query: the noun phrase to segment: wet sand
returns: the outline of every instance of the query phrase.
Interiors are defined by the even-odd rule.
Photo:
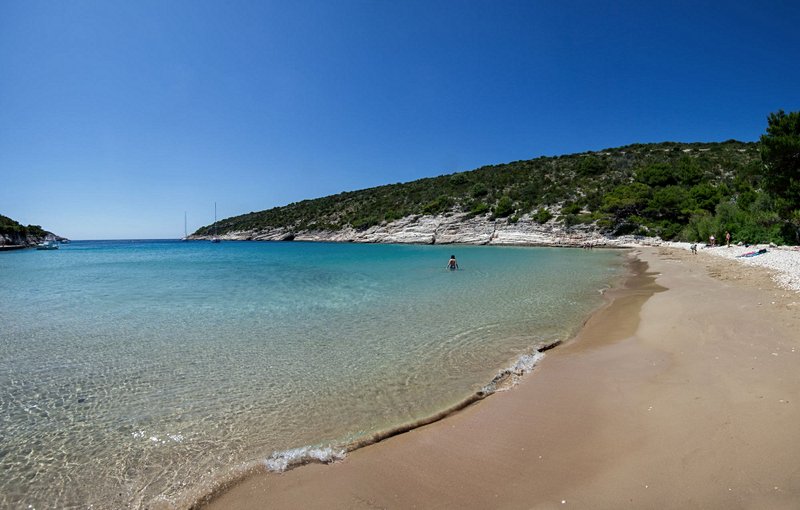
[[[710,260],[677,250],[649,248],[633,251],[644,264],[637,264],[640,274],[612,293],[610,304],[592,316],[576,338],[551,352],[518,387],[481,401],[448,418],[351,453],[345,460],[329,465],[309,465],[281,474],[255,474],[215,498],[205,509],[286,508],[534,508],[790,509],[800,505],[800,294],[777,289],[766,271],[727,260]]]

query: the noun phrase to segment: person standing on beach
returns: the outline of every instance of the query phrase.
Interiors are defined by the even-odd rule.
[[[712,247],[714,247],[716,242],[715,237],[714,235],[710,235],[709,240],[709,245]]]
[[[728,248],[730,247],[731,235],[729,231],[726,231],[725,235],[726,243],[726,244]]]
[[[451,270],[452,271],[454,271],[458,269],[458,264],[455,255],[451,255],[451,257],[448,262],[447,268]]]

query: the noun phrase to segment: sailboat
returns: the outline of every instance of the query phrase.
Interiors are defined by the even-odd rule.
[[[185,225],[184,226],[184,237],[180,240],[185,242],[188,241],[187,219],[187,214],[185,211],[185,216],[184,221]]]
[[[215,210],[214,215],[214,234],[211,239],[211,243],[218,243],[221,241],[220,240],[217,236],[217,205],[215,201],[214,206]]]

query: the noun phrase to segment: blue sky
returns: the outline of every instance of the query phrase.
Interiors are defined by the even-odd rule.
[[[216,201],[220,218],[341,192],[476,168],[483,165],[646,142],[756,140],[764,132],[770,111],[800,111],[800,2],[785,2],[413,1],[353,0],[321,1],[57,1],[3,0],[0,11],[0,214],[76,239],[182,237],[186,211],[190,231],[212,222]]]

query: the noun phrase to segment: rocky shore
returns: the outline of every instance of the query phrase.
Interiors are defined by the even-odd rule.
[[[361,230],[348,227],[337,231],[325,230],[302,230],[296,231],[286,228],[232,232],[218,236],[223,240],[339,242],[416,244],[460,244],[540,246],[571,246],[621,247],[647,242],[647,238],[639,236],[623,236],[615,237],[602,234],[592,224],[580,224],[567,228],[561,223],[553,220],[543,224],[538,223],[526,215],[514,222],[507,218],[492,219],[488,216],[471,216],[462,212],[443,215],[411,216]],[[190,236],[190,239],[209,239],[211,236]]]
[[[411,216],[361,230],[348,227],[338,231],[324,230],[293,230],[285,228],[231,232],[219,236],[222,240],[235,241],[290,241],[425,244],[456,244],[567,247],[595,247],[626,248],[644,246],[665,246],[679,249],[690,250],[690,243],[665,242],[658,238],[639,236],[611,236],[599,232],[594,224],[580,224],[567,228],[560,221],[552,220],[540,225],[527,214],[514,222],[508,218],[492,219],[488,216],[471,216],[462,212],[442,215]],[[784,288],[800,292],[800,247],[781,247],[765,244],[760,245],[721,247],[700,247],[698,251],[702,255],[730,258],[747,265],[762,266],[772,271],[774,280]],[[743,255],[766,248],[766,253],[748,257]],[[209,236],[190,236],[192,240],[209,239]]]
[[[48,233],[44,236],[23,235],[18,233],[0,233],[0,251],[5,251],[36,246],[48,239],[53,239],[60,242],[68,239]]]

